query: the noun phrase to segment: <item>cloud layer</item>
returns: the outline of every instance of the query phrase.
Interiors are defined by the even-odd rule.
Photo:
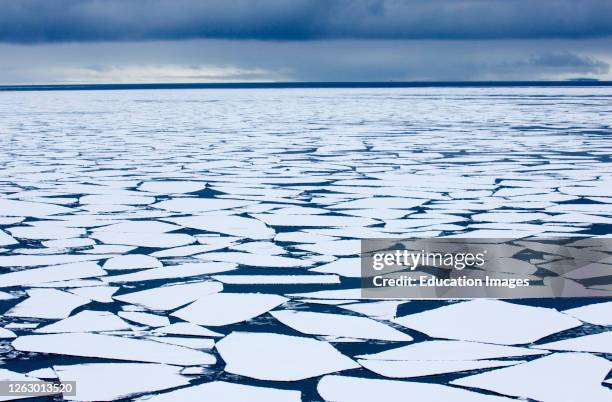
[[[568,39],[598,38],[612,36],[612,1],[606,0],[405,0],[206,0],[0,0],[0,42],[13,43],[179,40],[209,38],[247,40],[298,41],[333,39],[523,39],[561,38]]]

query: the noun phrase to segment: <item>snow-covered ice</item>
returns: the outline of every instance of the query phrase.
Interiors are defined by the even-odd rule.
[[[226,364],[225,371],[236,374],[262,380],[285,381],[293,381],[318,376],[323,374],[358,368],[358,364],[338,351],[328,343],[310,338],[291,336],[273,333],[255,333],[233,332],[217,343],[216,348]]]
[[[612,215],[611,140],[603,119],[612,91],[606,87],[536,87],[482,88],[392,88],[380,89],[4,92],[0,98],[0,281],[2,356],[3,372],[21,378],[28,373],[81,381],[76,399],[213,400],[365,400],[500,401],[517,396],[539,400],[611,400],[604,383],[609,369],[610,304],[604,297],[573,301],[468,301],[374,300],[363,297],[359,288],[361,238],[436,237],[479,238],[576,237],[572,252],[582,260],[578,269],[568,270],[555,262],[553,245],[530,245],[543,254],[518,263],[527,242],[501,247],[494,238],[486,246],[500,258],[489,266],[503,276],[547,274],[549,280],[590,297],[609,294],[610,252],[592,236],[608,236]],[[449,383],[470,369],[469,386]]]

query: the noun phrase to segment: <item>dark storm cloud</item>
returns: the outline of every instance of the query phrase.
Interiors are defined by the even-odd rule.
[[[548,38],[580,39],[612,36],[612,0],[405,0],[176,0],[0,0],[0,41],[13,43],[174,40],[206,38],[229,39],[285,40],[354,39],[525,39]]]

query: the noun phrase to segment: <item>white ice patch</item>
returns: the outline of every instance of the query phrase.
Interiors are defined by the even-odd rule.
[[[47,353],[76,356],[145,362],[162,363],[185,366],[198,365],[208,365],[215,364],[215,357],[207,353],[177,346],[159,343],[154,341],[98,334],[82,333],[65,333],[61,334],[37,335],[21,336],[12,342],[12,346],[17,350],[29,352]]]
[[[192,245],[173,248],[157,251],[151,254],[151,256],[159,258],[168,257],[183,257],[211,251],[220,249],[224,248],[234,243],[230,241],[226,244],[206,245]]]
[[[203,327],[192,323],[186,322],[179,322],[159,328],[155,329],[153,332],[157,334],[185,335],[190,336],[222,337],[224,335],[217,332],[215,332]]]
[[[131,327],[123,320],[110,312],[84,310],[72,316],[48,325],[34,330],[35,333],[54,333],[77,332],[93,332],[108,331],[127,330]]]
[[[109,259],[103,264],[103,268],[107,270],[126,270],[135,269],[158,268],[162,267],[162,264],[155,258],[147,255],[137,254],[128,254]]]
[[[580,320],[586,322],[597,325],[612,326],[612,301],[608,302],[596,303],[563,311],[563,312]]]
[[[256,204],[258,202],[249,201],[224,199],[202,198],[189,198],[175,198],[154,204],[153,207],[169,211],[183,213],[193,213],[214,211],[238,208]]]
[[[64,239],[82,236],[85,234],[85,230],[80,228],[50,227],[39,227],[22,226],[18,227],[14,227],[6,229],[15,237],[22,239],[39,240],[60,239]]]
[[[313,244],[307,244],[297,245],[296,248],[321,254],[328,255],[340,256],[357,255],[361,253],[361,244],[360,240],[331,240],[333,241],[320,242]]]
[[[408,381],[387,380],[329,375],[324,377],[318,382],[317,391],[325,401],[342,402],[369,402],[378,400],[384,394],[384,400],[390,402],[405,402],[408,396],[413,400],[421,402],[510,402],[516,400],[508,398],[490,395],[486,395],[458,388],[443,385]]]
[[[233,263],[249,266],[259,267],[284,268],[301,267],[311,265],[308,261],[293,258],[271,255],[256,254],[241,252],[215,252],[196,255],[196,258],[209,261],[217,261]]]
[[[166,248],[183,246],[194,243],[197,240],[188,234],[180,233],[126,233],[104,232],[98,232],[91,234],[91,237],[106,244],[113,244],[134,246],[156,248]]]
[[[612,331],[593,334],[537,345],[533,347],[543,349],[565,351],[590,352],[608,354],[612,354]]]
[[[404,342],[413,340],[412,337],[397,330],[387,325],[365,317],[303,311],[282,310],[270,312],[274,317],[284,324],[304,334],[332,336],[366,339],[371,339]]]
[[[85,278],[104,275],[107,273],[94,262],[80,262],[68,264],[50,266],[41,268],[27,269],[12,272],[0,275],[0,287],[8,287],[19,286],[81,278]]]
[[[151,204],[156,201],[154,197],[144,196],[125,195],[115,194],[110,195],[88,195],[80,197],[79,202],[84,205],[86,204],[117,205],[146,205]]]
[[[328,343],[310,338],[291,336],[272,333],[256,333],[234,332],[217,343],[216,348],[226,364],[225,371],[231,373],[262,380],[281,381],[295,381],[318,376],[324,374],[357,368],[360,366],[349,358],[339,352]]]
[[[353,258],[341,258],[332,262],[315,267],[310,269],[310,271],[322,273],[331,273],[340,275],[340,276],[356,278],[361,276],[361,259],[357,257]]]
[[[142,191],[160,194],[182,194],[194,192],[202,190],[206,188],[206,182],[190,181],[173,181],[167,180],[161,181],[150,181],[142,183],[139,187],[139,190]]]
[[[334,275],[215,275],[211,277],[213,279],[226,284],[297,284],[335,284],[340,283],[338,276]]]
[[[356,356],[362,359],[374,360],[421,361],[457,361],[490,359],[538,355],[549,353],[546,351],[527,348],[474,342],[460,341],[435,340],[417,343],[387,350],[377,353]]]
[[[321,215],[300,215],[262,214],[254,214],[253,216],[271,226],[308,227],[359,227],[372,225],[381,222],[373,219],[357,217]]]
[[[159,327],[171,324],[167,317],[148,313],[141,312],[123,311],[118,312],[118,316],[127,320],[140,324],[152,327]]]
[[[612,391],[601,384],[612,367],[612,363],[605,359],[584,353],[556,353],[551,355],[525,363],[510,367],[499,369],[454,380],[451,384],[474,388],[484,389],[506,395],[544,401],[567,402],[585,401],[594,402],[609,402],[612,398]]]
[[[513,345],[533,342],[548,335],[579,326],[581,322],[553,309],[520,305],[497,300],[487,300],[483,299],[457,303],[427,311],[397,318],[392,321],[404,326],[424,333],[432,337],[473,341]]]
[[[15,338],[16,336],[16,334],[12,331],[8,329],[0,327],[0,339],[8,339]]]
[[[212,232],[253,239],[258,240],[264,240],[273,238],[276,232],[259,220],[237,216],[221,216],[205,215],[203,216],[196,216],[173,218],[166,219],[167,221],[172,222],[185,227]]]
[[[101,278],[106,282],[111,283],[117,283],[138,282],[163,279],[185,278],[229,271],[236,269],[236,265],[231,263],[216,262],[214,263],[192,263],[155,268],[126,274],[109,276]]]
[[[4,216],[27,217],[43,218],[47,216],[61,214],[67,214],[73,212],[73,209],[57,205],[42,203],[23,201],[0,199],[0,210]]]
[[[114,302],[112,297],[115,292],[119,289],[119,287],[105,286],[88,286],[86,287],[78,287],[68,290],[69,292],[92,300],[101,303],[110,303]]]
[[[0,228],[0,246],[3,246],[17,244],[20,243],[14,238],[2,230]]]
[[[76,396],[63,395],[64,400],[87,401],[109,401],[128,398],[141,393],[148,393],[189,384],[188,380],[180,374],[180,368],[163,364],[137,363],[90,363],[74,365],[58,365],[53,367],[61,382],[76,381]]]
[[[211,282],[199,282],[159,287],[115,296],[113,298],[120,301],[145,307],[151,310],[156,310],[163,311],[172,310],[192,302],[203,296],[213,293],[220,292],[223,288],[222,283],[209,281]]]
[[[88,304],[90,300],[73,294],[54,289],[28,289],[27,293],[29,297],[24,301],[18,304],[4,314],[5,316],[50,319],[60,319],[68,317],[73,310],[83,305]]]
[[[362,314],[370,317],[387,320],[395,318],[397,311],[397,307],[406,302],[402,301],[384,300],[385,301],[362,303],[346,304],[339,307]]]
[[[202,325],[221,326],[245,321],[261,315],[287,301],[288,299],[278,295],[254,293],[215,293],[200,297],[193,303],[171,314],[188,322]]]
[[[248,242],[231,246],[231,250],[241,251],[249,253],[259,254],[266,255],[273,255],[284,254],[285,250],[281,247],[271,242],[265,241],[251,241],[253,242]]]
[[[49,240],[41,242],[43,246],[51,248],[78,248],[90,246],[94,245],[95,243],[94,239],[84,238],[64,238],[66,239]]]
[[[147,338],[159,342],[166,343],[189,348],[193,349],[204,350],[209,350],[213,348],[215,344],[215,340],[208,338],[184,337],[162,336],[152,336]]]
[[[173,402],[177,401],[186,402],[200,402],[206,400],[218,402],[235,402],[239,401],[258,402],[301,402],[301,393],[297,391],[254,386],[218,381],[213,381],[202,384],[184,388],[151,397],[141,401],[152,402]]]
[[[167,233],[181,229],[181,227],[179,226],[153,220],[147,221],[126,221],[96,228],[92,231],[95,233],[105,232],[122,233],[140,233],[144,234],[161,233]]]
[[[330,207],[332,209],[401,209],[407,210],[421,205],[426,201],[422,199],[414,199],[394,197],[373,197],[371,198],[364,198],[357,200],[338,203]]]
[[[471,361],[467,360],[463,361],[419,361],[411,360],[407,361],[377,360],[358,360],[359,364],[371,371],[383,376],[391,378],[409,378],[473,370],[508,366],[524,362],[522,361],[510,361],[506,360],[502,361],[486,360]]]

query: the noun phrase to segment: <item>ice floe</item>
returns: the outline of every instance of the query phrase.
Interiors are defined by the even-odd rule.
[[[194,257],[200,259],[210,261],[219,261],[239,264],[248,266],[263,267],[275,267],[280,268],[310,266],[308,261],[299,259],[280,256],[257,254],[242,252],[212,252],[210,253],[199,254]]]
[[[336,284],[340,283],[338,276],[334,275],[215,275],[211,277],[213,279],[226,284],[276,284]]]
[[[139,187],[140,191],[163,194],[180,194],[196,192],[206,188],[206,182],[195,181],[163,180],[156,181],[143,182]]]
[[[88,401],[108,401],[129,398],[139,394],[153,392],[181,386],[189,384],[188,379],[181,375],[179,367],[163,364],[141,363],[89,363],[85,364],[65,365],[57,365],[53,367],[61,382],[73,381],[77,383],[75,396],[71,396],[67,394],[62,395],[65,400]]]
[[[15,338],[16,336],[16,334],[12,331],[8,329],[0,327],[0,339],[8,339]]]
[[[198,349],[209,350],[213,348],[215,344],[214,340],[209,338],[189,337],[160,336],[151,336],[147,338],[158,342],[166,343],[185,347],[194,349]]]
[[[245,321],[265,313],[270,310],[289,300],[281,296],[272,294],[248,293],[227,293],[215,293],[201,296],[193,303],[171,314],[174,316],[193,323],[201,325],[221,326],[235,323]]]
[[[86,333],[64,333],[60,334],[31,335],[21,336],[12,342],[12,346],[17,350],[23,351],[100,358],[143,362],[162,363],[187,366],[194,365],[207,365],[214,364],[216,360],[213,355],[200,351],[152,341],[125,337]]]
[[[220,381],[214,381],[189,387],[183,388],[151,397],[145,400],[149,402],[172,402],[176,401],[189,402],[203,401],[203,398],[217,402],[234,402],[239,401],[260,402],[301,402],[301,395],[299,391],[238,384]]]
[[[204,215],[202,216],[196,216],[173,218],[165,219],[169,221],[185,227],[216,233],[220,233],[232,236],[236,236],[259,240],[274,238],[275,232],[272,228],[267,227],[264,223],[259,220],[240,216],[222,216]]]
[[[57,265],[40,268],[25,269],[20,271],[16,271],[0,275],[0,287],[9,287],[57,281],[100,276],[107,273],[94,262],[79,262],[69,264]]]
[[[102,278],[105,282],[112,283],[138,282],[163,279],[184,278],[204,275],[229,271],[233,270],[237,267],[234,263],[221,262],[213,263],[191,263],[148,269],[132,273],[108,276]]]
[[[244,207],[249,205],[256,204],[256,202],[239,200],[218,199],[206,198],[186,198],[176,198],[158,203],[152,206],[154,207],[174,212],[187,213],[194,213],[230,209]]]
[[[494,343],[511,345],[530,343],[551,334],[579,326],[581,322],[556,310],[548,308],[527,306],[496,300],[486,300],[483,299],[457,303],[427,311],[397,318],[392,321],[399,324],[424,333],[432,337]]]
[[[356,356],[362,359],[374,360],[423,361],[464,361],[538,355],[549,353],[547,351],[521,347],[498,345],[484,343],[461,341],[437,340],[432,340],[399,347],[372,354],[362,355]]]
[[[323,374],[358,368],[358,364],[335,349],[328,343],[310,338],[291,336],[264,332],[258,333],[234,332],[217,342],[216,348],[226,364],[225,371],[231,373],[262,380],[283,381],[295,381],[318,376]]]
[[[97,232],[90,235],[93,238],[107,244],[113,244],[135,246],[141,247],[160,248],[178,247],[194,243],[197,240],[188,234],[180,233],[131,233],[101,232]]]
[[[91,300],[69,293],[54,289],[27,289],[28,298],[15,306],[3,315],[11,317],[21,317],[51,319],[59,319],[68,317],[73,310],[83,305],[88,304]]]
[[[210,282],[198,282],[157,287],[140,291],[113,296],[114,299],[123,302],[142,306],[151,310],[156,310],[163,311],[172,310],[212,293],[220,292],[223,288],[222,283],[209,281]]]
[[[87,298],[100,303],[111,303],[114,301],[112,297],[115,292],[119,289],[119,287],[107,286],[98,286],[104,284],[101,282],[93,283],[93,286],[80,287],[76,287],[66,290],[69,292],[85,298]],[[86,285],[81,282],[75,285],[79,286]]]
[[[548,343],[540,344],[533,347],[549,350],[571,351],[584,352],[591,352],[607,354],[612,354],[612,331],[609,331],[600,333],[587,335]]]
[[[380,322],[364,317],[335,314],[301,311],[281,310],[270,312],[274,317],[284,324],[302,333],[313,335],[327,335],[356,338],[384,340],[391,341],[411,341],[412,337]]]
[[[484,389],[506,395],[545,401],[566,402],[585,401],[600,402],[609,401],[612,397],[612,390],[600,385],[612,367],[612,363],[605,359],[584,353],[556,353],[529,362],[466,377],[452,381],[451,384],[474,388]]]
[[[570,309],[563,311],[565,313],[582,321],[597,325],[612,326],[612,301],[608,302],[596,303]]]
[[[125,311],[121,311],[116,314],[120,317],[129,321],[148,326],[153,327],[161,327],[166,325],[170,325],[170,321],[167,317],[149,313],[139,312]]]
[[[195,336],[220,337],[224,335],[195,324],[187,322],[178,322],[176,323],[159,328],[157,328],[152,332],[160,334],[184,335]]]
[[[467,360],[445,361],[439,361],[425,360],[421,361],[409,360],[363,360],[359,359],[358,363],[369,370],[385,377],[394,378],[407,378],[434,375],[448,373],[507,366],[522,363],[524,361],[500,360],[483,360],[473,361]]]
[[[127,270],[134,269],[157,268],[162,267],[162,264],[155,257],[139,254],[128,254],[108,259],[103,265],[104,270]]]
[[[43,218],[52,215],[72,213],[74,211],[70,208],[52,204],[23,201],[3,199],[0,199],[0,210],[4,216],[28,217]]]
[[[483,394],[454,387],[436,384],[391,380],[387,380],[331,375],[322,377],[318,384],[317,391],[325,401],[344,402],[368,402],[379,399],[383,394],[385,401],[405,402],[408,396],[420,402],[509,402],[515,399]]]
[[[113,331],[130,329],[130,326],[123,320],[110,312],[85,310],[67,318],[34,330],[35,333],[54,333],[77,332],[90,332]]]

